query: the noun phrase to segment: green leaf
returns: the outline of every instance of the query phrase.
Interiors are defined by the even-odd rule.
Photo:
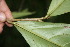
[[[70,0],[52,0],[51,4],[48,11],[47,15],[52,16],[60,15],[65,13],[70,12]]]
[[[18,21],[20,22],[15,22],[13,23],[14,25],[19,31],[26,40],[31,47],[70,47],[70,24],[54,23],[40,22],[26,21],[20,21],[22,22]]]
[[[13,17],[16,18],[17,18],[30,15],[34,14],[36,12],[28,12],[28,9],[26,9],[21,12],[12,12]]]

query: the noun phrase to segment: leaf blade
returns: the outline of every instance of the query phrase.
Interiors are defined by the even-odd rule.
[[[34,14],[36,12],[29,12],[28,9],[26,9],[21,12],[12,12],[12,14],[14,18],[17,18],[30,15]]]
[[[51,4],[48,11],[47,15],[52,16],[60,15],[65,13],[70,12],[70,7],[69,3],[70,5],[70,0],[52,0]]]
[[[42,47],[43,46],[43,47],[48,47],[48,45],[52,45],[50,47],[54,46],[53,47],[63,47],[65,45],[67,47],[68,45],[66,43],[69,43],[70,42],[70,40],[67,41],[67,39],[70,39],[70,37],[67,38],[66,34],[69,34],[69,36],[70,36],[70,28],[69,27],[70,27],[70,25],[67,25],[67,24],[54,24],[54,23],[45,23],[45,22],[42,22],[42,23],[41,22],[17,22],[18,23],[17,26],[19,25],[20,26],[20,29],[24,28],[26,31],[25,31],[28,36],[28,37],[24,37],[28,39],[29,38],[29,40],[28,41],[31,40],[32,41],[32,38],[33,38],[33,40],[35,40],[35,43],[33,43],[33,44],[36,44],[37,46],[34,46],[37,47],[38,46],[38,47]],[[28,32],[33,35],[29,35],[27,34]],[[66,37],[63,38],[61,36],[66,36]],[[63,40],[64,38],[67,38],[66,40]],[[32,44],[30,44],[30,42],[28,42],[29,44],[32,46]],[[21,34],[25,34],[25,33],[21,33]],[[41,39],[41,42],[39,41]],[[22,32],[24,32],[23,30]],[[30,38],[32,36],[32,38]],[[36,39],[36,37],[38,38]],[[48,45],[46,45],[47,43]],[[25,35],[22,35],[25,36]],[[19,28],[17,27],[19,29]],[[55,36],[57,36],[55,37]],[[60,39],[58,40],[58,39]],[[44,44],[42,45],[42,44]],[[67,26],[67,27],[66,27]],[[21,32],[21,31],[20,32]],[[29,36],[30,36],[30,37]],[[60,37],[59,36],[60,36]],[[33,37],[34,37],[34,38]],[[44,41],[44,42],[43,41]],[[66,42],[65,41],[66,41]],[[43,43],[42,42],[43,42]],[[37,43],[37,44],[36,43]],[[66,44],[66,45],[65,44]],[[41,46],[40,45],[41,45]],[[44,45],[45,45],[45,46]],[[67,46],[66,45],[67,45]]]

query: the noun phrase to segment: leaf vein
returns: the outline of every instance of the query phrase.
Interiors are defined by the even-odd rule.
[[[24,29],[32,34],[33,34],[49,42],[53,43],[53,44],[58,46],[61,47],[63,46],[57,44],[54,42],[50,41],[50,40],[45,38],[41,36],[36,33],[32,32],[31,31],[26,29],[22,27],[17,23],[13,24],[21,28],[22,29]]]

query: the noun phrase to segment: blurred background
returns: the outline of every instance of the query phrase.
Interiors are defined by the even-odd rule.
[[[16,18],[31,18],[44,17],[46,15],[49,8],[49,6],[52,0],[6,0],[7,4],[12,12],[13,17]],[[0,47],[30,47],[27,43],[26,41],[18,31],[18,29],[17,31],[15,27],[11,27],[11,28],[6,26],[5,24],[4,29],[2,34],[0,34]],[[49,22],[60,23],[65,23],[70,24],[69,19],[70,21],[70,13],[66,13],[66,14],[61,15],[49,18],[48,20],[44,20],[45,22]]]

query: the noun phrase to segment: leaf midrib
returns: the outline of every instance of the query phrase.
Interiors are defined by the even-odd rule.
[[[40,38],[45,40],[51,43],[60,47],[62,47],[62,46],[57,44],[53,42],[48,39],[44,38],[44,37],[39,35],[36,33],[29,31],[31,30],[25,29],[25,27],[24,26],[22,27],[17,23],[12,23],[15,25],[21,28],[21,29],[24,29],[30,33],[36,35],[37,37],[41,37]],[[23,27],[24,27],[24,28],[23,28]]]
[[[64,0],[60,2],[49,14],[46,15],[49,16],[53,13],[55,12],[53,11],[56,11],[62,4],[65,0]]]

